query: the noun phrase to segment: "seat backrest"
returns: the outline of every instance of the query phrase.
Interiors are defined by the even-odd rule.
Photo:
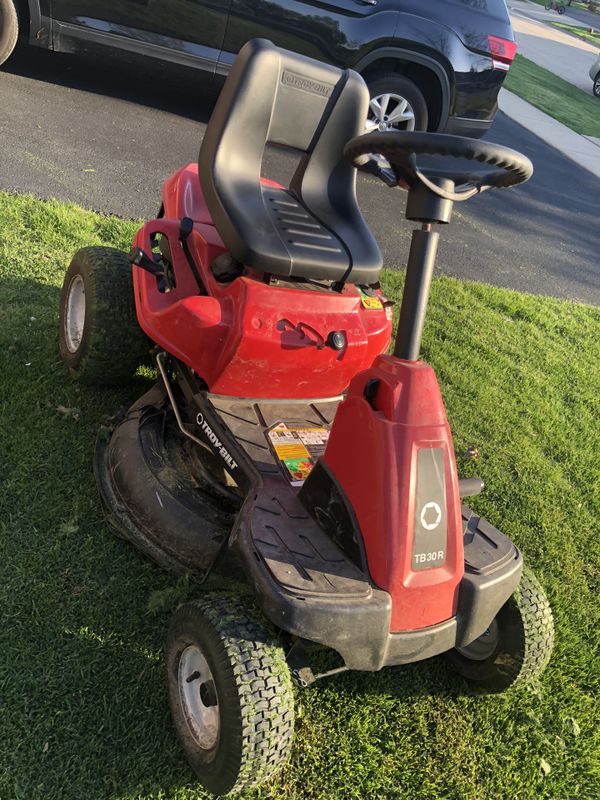
[[[356,198],[356,171],[343,157],[343,147],[348,140],[364,131],[369,98],[365,83],[354,70],[342,70],[276,47],[268,40],[253,39],[242,48],[223,87],[206,131],[199,157],[199,176],[209,211],[225,245],[238,261],[269,273],[285,276],[366,284],[377,281],[382,262],[380,251],[360,212]],[[269,142],[296,149],[303,154],[288,189],[278,189],[261,184],[261,169],[265,146]]]

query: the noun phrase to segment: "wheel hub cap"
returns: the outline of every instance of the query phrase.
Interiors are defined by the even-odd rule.
[[[498,642],[498,625],[495,618],[486,631],[482,635],[466,646],[457,648],[458,652],[470,660],[479,661],[483,661],[492,656],[496,649]]]
[[[398,94],[388,93],[370,98],[369,113],[365,128],[367,133],[377,130],[382,131],[393,129],[411,131],[415,129],[415,115],[414,110],[407,99]]]
[[[68,350],[72,353],[76,353],[82,342],[85,320],[85,311],[86,305],[84,281],[80,275],[75,275],[69,286],[67,298],[65,320],[65,340]]]
[[[178,672],[178,683],[181,705],[191,734],[197,743],[202,749],[209,750],[215,746],[218,740],[220,731],[220,722],[219,705],[214,680],[206,659],[200,649],[194,645],[190,645],[184,649],[181,655]]]

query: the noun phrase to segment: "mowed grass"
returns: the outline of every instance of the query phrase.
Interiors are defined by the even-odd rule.
[[[600,34],[597,30],[559,22],[551,22],[552,27],[572,35],[583,40],[600,46]]]
[[[526,58],[517,54],[504,83],[504,87],[580,134],[589,136],[600,137],[600,117],[598,99],[576,87]]]
[[[298,693],[296,738],[291,763],[273,783],[245,797],[284,800],[420,800],[465,798],[470,800],[595,798],[600,797],[598,688],[600,668],[598,647],[600,314],[599,309],[441,277],[434,282],[422,353],[437,370],[454,433],[460,475],[480,474],[488,488],[471,503],[515,540],[547,591],[556,617],[556,650],[541,682],[502,696],[478,697],[446,669],[442,658],[374,674],[349,674]],[[70,256],[79,246],[102,243],[127,248],[136,224],[104,217],[70,206],[0,193],[0,411],[0,590],[3,623],[0,630],[0,799],[5,800],[197,800],[204,797],[182,757],[168,717],[162,650],[170,615],[180,601],[200,595],[204,588],[173,579],[112,535],[103,517],[92,474],[94,440],[99,424],[142,392],[145,382],[110,390],[85,387],[70,380],[58,359],[56,335],[59,288]],[[399,296],[402,273],[388,270],[384,280],[386,292]],[[471,444],[479,450],[478,461],[468,460],[464,453]]]

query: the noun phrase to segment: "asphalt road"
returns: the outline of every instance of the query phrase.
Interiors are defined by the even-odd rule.
[[[92,209],[129,218],[153,216],[160,202],[160,188],[164,179],[181,164],[195,160],[216,92],[195,73],[179,73],[170,67],[82,59],[21,47],[0,73],[0,188],[71,201]],[[578,300],[600,305],[600,242],[598,231],[600,181],[500,114],[488,138],[526,153],[534,161],[536,172],[530,183],[516,189],[492,191],[455,208],[453,221],[443,232],[437,268],[447,274],[540,294]],[[403,219],[404,193],[362,175],[359,181],[359,201],[384,253],[387,266],[404,266],[412,226]],[[263,172],[280,181],[292,172],[293,161],[288,153],[272,150],[266,155]]]
[[[564,15],[558,15],[557,12],[550,10],[546,11],[544,6],[528,0],[508,0],[507,5],[510,13],[516,10],[533,19],[571,24],[571,20],[576,20],[586,26],[596,28],[600,27],[600,14],[592,12],[572,6],[568,6],[565,1],[566,10]]]

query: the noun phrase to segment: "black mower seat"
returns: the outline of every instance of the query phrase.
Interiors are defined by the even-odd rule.
[[[225,83],[209,123],[199,155],[199,175],[206,201],[216,228],[229,251],[241,263],[275,275],[366,284],[377,282],[382,263],[381,253],[362,216],[356,200],[356,170],[343,158],[343,144],[363,131],[370,97],[362,78],[353,70],[342,70],[279,48],[264,39],[253,39],[242,48]],[[260,185],[263,155],[267,142],[288,146],[303,153],[288,190]]]

